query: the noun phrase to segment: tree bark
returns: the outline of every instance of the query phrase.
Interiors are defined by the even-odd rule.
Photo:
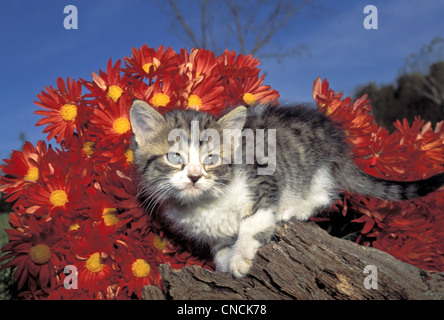
[[[195,266],[184,267],[180,270],[175,270],[166,265],[161,265],[160,270],[165,287],[163,291],[156,287],[146,286],[143,290],[143,298],[148,299],[168,299],[177,300],[200,299],[367,299],[444,299],[444,272],[435,273],[427,272],[409,264],[397,260],[388,254],[373,248],[363,247],[352,242],[333,237],[313,223],[303,223],[296,221],[291,221],[278,227],[274,240],[259,250],[250,274],[246,278],[237,279],[228,274],[214,272]],[[364,273],[365,266],[373,266],[368,273]]]

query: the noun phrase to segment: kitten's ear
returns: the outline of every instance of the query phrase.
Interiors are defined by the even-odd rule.
[[[244,106],[238,106],[227,114],[225,115],[217,121],[218,124],[225,129],[237,129],[242,130],[243,127],[245,122],[247,112],[247,108]]]
[[[141,100],[135,100],[132,104],[130,111],[130,118],[132,130],[137,144],[141,144],[147,140],[159,127],[159,125],[163,124],[165,121],[164,117],[146,102]]]

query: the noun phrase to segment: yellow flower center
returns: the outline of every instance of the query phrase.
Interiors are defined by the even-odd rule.
[[[119,219],[117,215],[117,209],[115,208],[106,208],[104,209],[103,210],[102,217],[106,226],[113,226],[118,224],[119,223]]]
[[[167,239],[161,239],[159,236],[155,235],[153,241],[153,243],[156,249],[160,250],[158,251],[163,251],[166,247],[167,243]]]
[[[129,149],[125,152],[126,160],[129,163],[134,163],[134,154],[132,150],[130,149]]]
[[[71,231],[78,230],[80,227],[81,226],[77,223],[73,224],[69,226],[69,231]]]
[[[188,108],[195,109],[195,110],[199,110],[202,106],[202,100],[196,95],[190,95],[188,99]]]
[[[68,201],[67,193],[63,190],[56,190],[52,192],[49,199],[51,204],[56,207],[60,206],[64,206]]]
[[[94,273],[101,271],[105,265],[102,263],[102,259],[99,252],[97,252],[93,254],[86,260],[86,268],[90,271]]]
[[[125,118],[118,118],[118,119],[114,121],[113,126],[114,131],[119,134],[124,134],[130,130],[131,128],[130,122]]]
[[[82,149],[84,153],[87,157],[89,157],[93,154],[94,150],[93,145],[94,147],[94,142],[90,141],[86,141],[88,142],[85,142]]]
[[[38,180],[39,176],[39,172],[38,168],[34,167],[30,167],[27,172],[28,173],[24,176],[24,180],[29,181],[30,181],[34,182]]]
[[[151,63],[147,63],[142,66],[143,70],[147,73],[150,73],[150,69],[152,66],[152,71],[155,72],[157,68],[155,64]]]
[[[131,268],[134,276],[139,278],[143,278],[149,275],[151,268],[148,262],[143,259],[136,259],[133,263]]]
[[[64,104],[66,105],[62,106],[61,111],[60,109],[61,118],[66,121],[74,121],[77,116],[77,108],[75,105],[71,104]]]
[[[256,99],[254,95],[250,93],[246,93],[243,95],[243,99],[246,104],[250,106],[254,104],[256,101]]]
[[[163,93],[158,93],[154,94],[151,100],[151,103],[153,107],[165,107],[170,101],[170,100],[169,96]]]
[[[112,85],[108,87],[108,92],[106,95],[107,98],[110,98],[115,102],[119,99],[123,92],[123,88],[122,90],[119,86]]]
[[[49,247],[47,245],[43,244],[39,244],[30,248],[29,254],[32,261],[36,264],[44,264],[48,262],[51,257],[51,251]]]
[[[328,106],[325,104],[321,104],[320,107],[323,108],[327,107],[326,111],[326,115],[328,116],[332,114],[332,110],[330,106]]]

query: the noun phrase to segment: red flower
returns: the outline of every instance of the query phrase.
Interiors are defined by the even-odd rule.
[[[113,252],[113,248],[114,238],[100,232],[93,226],[87,223],[78,232],[78,236],[73,241],[71,248],[73,255],[69,257],[69,262],[77,267],[78,271],[78,286],[85,290],[92,292],[96,292],[100,290],[106,290],[107,286],[111,285],[111,281],[110,276],[112,272],[111,265],[111,258],[110,256]]]
[[[257,67],[259,64],[259,60],[251,55],[246,56],[241,54],[236,56],[236,52],[234,51],[225,50],[223,54],[219,56],[216,60],[219,68],[219,72],[225,76],[229,78],[236,79],[244,79],[255,76],[261,71]]]
[[[318,106],[319,110],[331,118],[339,127],[343,129],[347,141],[352,147],[353,153],[357,155],[368,154],[368,148],[373,142],[377,130],[377,126],[374,120],[374,117],[369,114],[370,109],[366,95],[354,102],[348,97],[342,99],[343,94],[335,92],[329,88],[329,84],[325,79],[322,83],[319,77],[314,83],[313,88],[313,96]]]
[[[203,111],[217,115],[220,112],[224,110],[225,106],[224,102],[226,97],[223,85],[218,84],[218,80],[214,77],[210,77],[203,80],[199,83],[194,86],[188,91],[187,91],[182,94],[182,100],[183,106],[187,109],[191,109],[201,111]]]
[[[181,91],[178,85],[179,80],[177,75],[166,74],[161,78],[156,81],[153,85],[149,86],[143,82],[138,82],[134,84],[132,93],[135,99],[139,99],[145,101],[160,112],[165,113],[173,109],[178,107],[180,93]]]
[[[46,88],[46,92],[42,91],[41,95],[37,95],[39,101],[33,102],[46,110],[38,110],[33,113],[47,117],[38,121],[36,125],[47,125],[43,133],[49,132],[48,141],[55,137],[57,143],[61,143],[64,139],[68,145],[75,131],[79,131],[80,127],[85,123],[85,119],[88,109],[82,98],[81,91],[81,85],[78,81],[68,78],[66,85],[62,78],[57,78],[57,90],[52,87]]]
[[[106,73],[99,69],[99,75],[93,72],[91,73],[92,75],[93,81],[89,82],[89,81],[82,80],[82,84],[88,89],[89,89],[91,93],[85,96],[90,97],[105,99],[110,99],[116,102],[127,88],[129,79],[126,75],[121,77],[120,72],[121,60],[117,61],[113,67],[111,59],[109,59]]]
[[[186,50],[182,49],[181,52],[183,63],[179,67],[179,73],[182,75],[186,75],[188,78],[190,80],[201,77],[210,77],[212,74],[214,69],[217,65],[216,60],[214,53],[208,50],[202,49],[192,49],[190,55]]]
[[[121,142],[123,142],[129,145],[130,139],[132,134],[130,121],[129,118],[129,109],[131,105],[131,101],[125,93],[117,102],[111,100],[99,102],[99,107],[95,109],[91,121],[96,127],[97,135],[102,137],[101,141],[105,144],[115,144]]]
[[[119,203],[110,197],[97,190],[88,192],[88,197],[85,202],[89,203],[90,208],[87,212],[87,216],[93,221],[93,226],[98,229],[100,234],[113,234],[126,227],[126,225],[132,218],[122,216],[123,209],[116,207],[121,205]]]
[[[124,58],[126,67],[124,70],[127,75],[151,79],[161,74],[174,71],[178,68],[177,63],[179,58],[170,46],[164,52],[164,47],[160,46],[157,51],[153,48],[149,48],[146,44],[139,49],[132,48],[133,53],[131,58]]]
[[[92,176],[86,171],[81,168],[74,169],[70,168],[63,153],[57,153],[51,149],[49,149],[45,158],[45,165],[41,167],[41,178],[40,183],[36,184],[32,192],[26,194],[20,200],[20,204],[27,205],[26,212],[32,214],[38,215],[40,217],[44,217],[48,220],[57,217],[61,214],[68,216],[72,215],[74,210],[78,210],[79,202],[83,195],[84,188],[91,183]],[[77,174],[73,174],[77,169],[81,169]]]
[[[27,188],[34,185],[39,179],[41,175],[41,163],[47,152],[46,142],[42,141],[38,141],[35,148],[31,143],[27,142],[23,145],[22,152],[13,150],[10,160],[4,159],[5,164],[0,166],[0,167],[5,175],[1,177],[0,182],[2,185],[0,191],[6,194],[8,201],[14,201],[22,195],[27,193]]]
[[[2,248],[3,252],[11,251],[0,259],[3,261],[14,258],[4,265],[1,269],[18,266],[14,275],[18,282],[18,290],[26,287],[34,296],[39,289],[48,293],[56,286],[57,280],[57,270],[63,265],[62,261],[64,254],[64,238],[61,230],[56,228],[56,224],[38,222],[36,218],[32,216],[29,220],[29,228],[25,229],[13,229],[5,230],[9,236],[9,243]]]
[[[105,172],[98,178],[103,192],[115,198],[116,204],[117,207],[124,210],[119,217],[123,220],[128,222],[129,226],[127,230],[132,233],[137,232],[138,234],[145,235],[153,229],[151,228],[159,228],[159,225],[154,225],[152,220],[150,218],[151,212],[148,214],[142,206],[138,198],[137,181],[134,177],[134,167],[128,167],[122,173],[122,170],[109,171]]]
[[[272,90],[270,86],[262,85],[264,77],[262,75],[259,79],[256,75],[246,79],[237,80],[229,78],[228,84],[225,86],[225,90],[230,93],[229,94],[232,98],[231,104],[235,105],[242,104],[250,106],[256,103],[269,103],[275,105],[279,104],[278,103],[279,94],[276,90]]]
[[[153,251],[139,245],[134,241],[127,242],[121,241],[115,256],[116,263],[114,268],[121,272],[122,276],[119,285],[128,289],[128,292],[136,294],[138,298],[141,298],[143,286],[150,285],[161,286],[161,279],[158,270],[159,263],[154,258]]]
[[[436,174],[442,172],[442,164],[444,161],[444,129],[443,122],[437,123],[435,131],[431,126],[431,122],[424,124],[424,120],[419,117],[416,117],[410,128],[405,118],[402,123],[398,119],[394,124],[397,130],[395,133],[399,140],[399,144],[407,150],[409,154],[414,154],[419,159],[414,162],[416,171],[410,174],[416,174],[415,179],[424,179],[432,174]],[[413,162],[409,162],[410,166]]]

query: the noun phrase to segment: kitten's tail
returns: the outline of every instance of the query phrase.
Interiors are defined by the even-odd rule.
[[[424,180],[410,181],[397,181],[381,179],[367,174],[361,170],[354,164],[349,163],[343,165],[337,178],[341,188],[346,191],[350,191],[369,196],[392,201],[413,199],[424,196],[438,189],[444,185],[444,172],[430,177]]]

